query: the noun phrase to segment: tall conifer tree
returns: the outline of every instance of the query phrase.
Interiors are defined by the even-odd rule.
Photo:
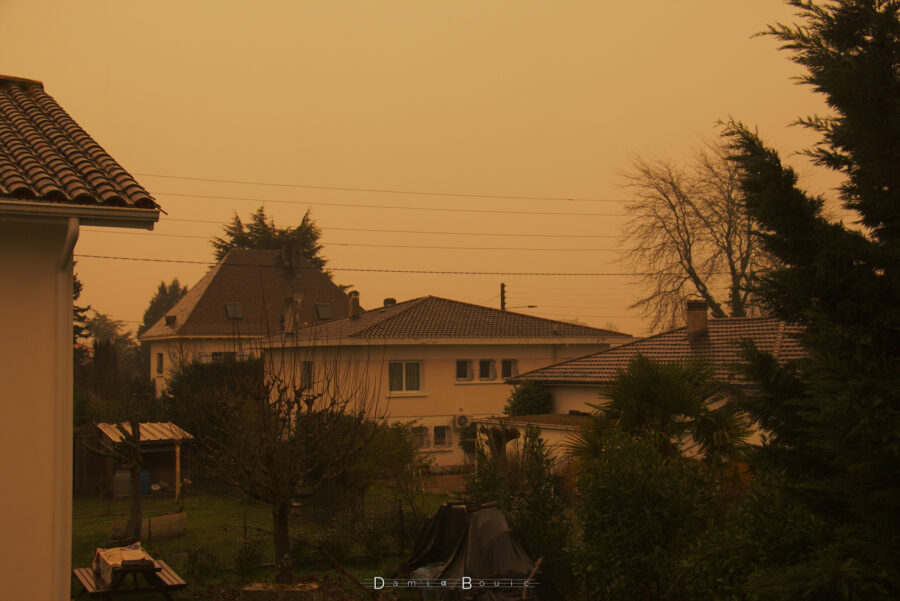
[[[756,593],[764,599],[900,599],[900,409],[900,25],[897,0],[839,0],[826,3],[790,0],[802,20],[801,24],[771,26],[767,33],[777,38],[807,72],[801,80],[825,96],[832,115],[801,118],[799,123],[821,133],[821,142],[808,153],[816,162],[845,176],[839,193],[843,207],[859,217],[854,227],[830,220],[823,213],[824,200],[797,188],[797,176],[759,136],[741,123],[731,121],[724,130],[743,169],[743,185],[749,214],[757,222],[766,248],[781,264],[756,282],[757,293],[774,315],[803,325],[807,358],[781,367],[770,357],[748,348],[749,372],[758,380],[758,393],[746,400],[746,408],[769,433],[757,465],[785,474],[795,501],[827,524],[821,539],[809,542],[808,551],[759,575]]]

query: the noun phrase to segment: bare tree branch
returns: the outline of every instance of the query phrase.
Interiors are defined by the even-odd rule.
[[[719,145],[708,144],[695,151],[695,158],[689,166],[679,166],[670,161],[637,158],[624,178],[633,197],[625,207],[630,219],[625,228],[621,261],[634,271],[652,274],[641,277],[645,290],[644,295],[631,306],[640,308],[651,321],[651,328],[656,331],[677,326],[683,321],[684,301],[690,296],[701,296],[716,317],[753,315],[755,311],[750,299],[748,284],[755,274],[765,269],[769,262],[755,242],[752,223],[746,213],[738,181],[738,166],[727,158],[727,150]]]

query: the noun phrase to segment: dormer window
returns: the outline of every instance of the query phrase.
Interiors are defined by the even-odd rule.
[[[323,320],[329,320],[334,319],[334,313],[332,305],[329,303],[317,303],[315,306],[316,312],[318,319]]]
[[[227,319],[232,320],[238,320],[243,319],[243,314],[242,307],[241,303],[235,302],[225,302],[225,310]]]

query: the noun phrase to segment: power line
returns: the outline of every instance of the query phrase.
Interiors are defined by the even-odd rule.
[[[347,231],[381,233],[392,233],[442,235],[469,236],[514,237],[560,238],[564,239],[577,238],[591,239],[608,238],[620,238],[618,234],[595,235],[591,234],[543,234],[521,233],[473,232],[417,230],[404,230],[344,227],[329,227],[323,231],[324,235],[331,231]],[[99,227],[95,229],[85,225],[84,230],[106,233],[152,236],[161,236],[210,239],[210,236],[198,236],[182,234],[164,234],[155,232],[146,234],[133,232],[113,232]],[[166,221],[211,223],[225,225],[217,221],[176,219],[171,218]]]
[[[350,208],[368,208],[394,210],[429,211],[444,212],[519,215],[562,216],[627,217],[625,213],[592,213],[570,212],[524,211],[485,209],[470,209],[439,207],[411,207],[395,205],[378,205],[313,201],[298,201],[275,199],[267,199],[255,197],[239,197],[168,192],[158,192],[154,194],[179,197],[260,202],[266,202],[312,206],[330,206]]]
[[[256,181],[219,179],[144,173],[134,173],[133,175],[141,177],[152,177],[214,183],[222,183],[319,190],[407,195],[483,199],[520,200],[551,201],[590,202],[628,202],[622,199],[606,199],[571,197],[535,196],[506,195],[473,193],[456,193],[416,190],[389,189],[356,187],[348,187],[302,184],[292,184]]]
[[[327,267],[328,271],[369,272],[384,273],[430,274],[451,275],[480,275],[539,276],[623,276],[630,277],[636,275],[650,275],[643,274],[604,272],[516,272],[494,271],[453,271],[410,269],[359,268]],[[78,254],[74,257],[78,259],[84,258],[129,261],[207,265],[216,265],[216,261],[207,261],[180,259],[169,259],[138,257],[130,257],[84,254]],[[228,263],[222,265],[226,267],[283,268],[282,266],[270,265]],[[314,266],[301,269],[318,270]]]
[[[499,251],[552,251],[588,252],[613,251],[617,248],[542,248],[520,247],[475,247],[453,246],[415,245],[385,244],[333,242],[325,241],[321,243],[325,246],[384,248],[426,249],[447,250]],[[121,232],[96,230],[101,233],[110,234],[148,236],[160,236],[209,240],[209,237],[191,235],[175,234],[134,234],[130,232]]]

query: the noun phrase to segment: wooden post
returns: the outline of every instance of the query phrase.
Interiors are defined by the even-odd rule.
[[[180,500],[181,496],[182,481],[181,472],[181,441],[176,439],[175,444],[175,498],[176,502]]]

